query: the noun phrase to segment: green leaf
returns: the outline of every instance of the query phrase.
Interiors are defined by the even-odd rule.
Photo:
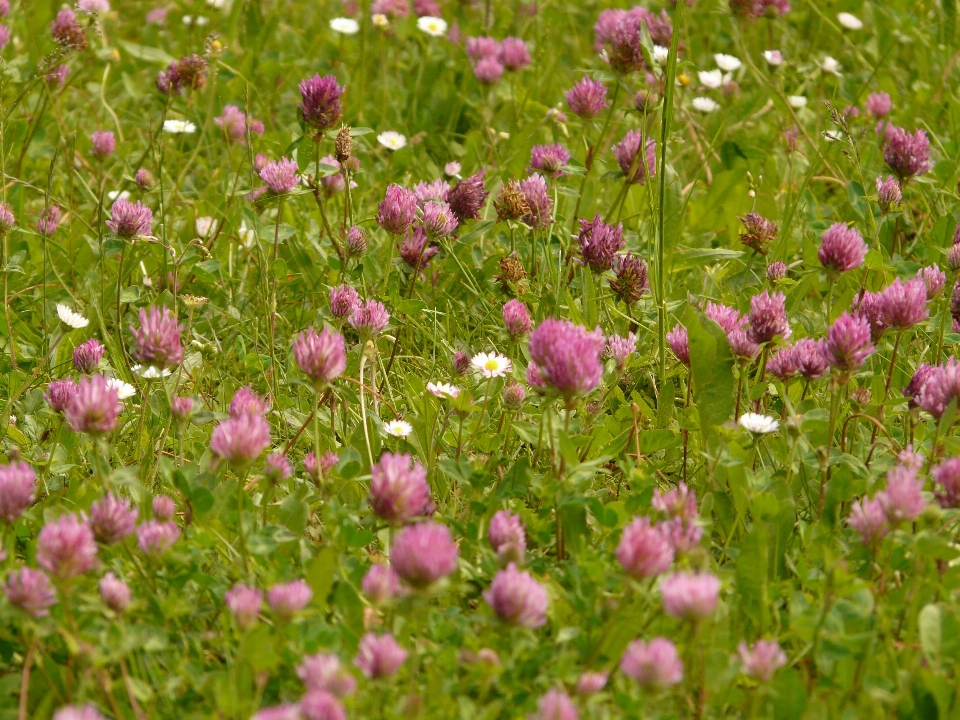
[[[693,399],[699,412],[702,432],[706,440],[713,428],[727,421],[733,415],[736,391],[733,371],[734,359],[722,328],[693,307],[688,306],[682,318],[688,332],[693,386]]]
[[[942,640],[942,615],[939,606],[935,604],[928,604],[920,611],[918,619],[918,629],[922,650],[928,662],[935,666],[939,665]]]
[[[863,188],[857,181],[850,181],[847,186],[848,198],[851,206],[860,218],[864,218],[868,207],[864,197],[865,193]]]
[[[648,455],[655,452],[675,446],[679,441],[680,433],[667,429],[656,429],[652,430],[640,431],[638,434],[640,449],[641,452]]]
[[[277,650],[277,643],[272,634],[272,629],[267,625],[262,623],[257,625],[245,636],[241,645],[241,653],[244,658],[256,672],[276,668],[280,661],[280,656]]]
[[[127,53],[136,58],[144,61],[167,65],[176,62],[175,58],[164,51],[156,48],[141,45],[131,42],[123,40],[116,41]]]
[[[122,290],[120,296],[120,303],[133,303],[140,299],[141,294],[139,286],[130,286]]]
[[[327,607],[327,600],[333,585],[337,562],[337,551],[329,545],[322,548],[310,562],[306,570],[305,577],[306,581],[313,591],[313,603],[321,612],[325,612]]]
[[[773,683],[773,689],[775,693],[775,701],[773,705],[775,720],[798,720],[803,714],[807,705],[807,692],[799,672],[793,668],[781,672]]]

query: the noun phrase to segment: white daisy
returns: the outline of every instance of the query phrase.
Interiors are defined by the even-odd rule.
[[[501,377],[507,375],[511,370],[512,364],[510,360],[504,356],[494,353],[480,353],[471,359],[472,366],[479,371],[484,377],[488,378]]]
[[[172,370],[168,368],[163,369],[162,371],[152,366],[145,367],[139,364],[135,364],[131,368],[132,371],[142,377],[148,379],[155,379],[163,377],[167,377],[172,374]]]
[[[808,100],[805,96],[792,95],[787,98],[790,105],[794,108],[798,109],[806,107]]]
[[[718,88],[723,84],[723,71],[718,69],[711,71],[699,71],[698,76],[700,83],[704,86],[711,89]]]
[[[839,61],[830,56],[825,56],[821,65],[821,69],[825,72],[831,73],[836,75],[840,75],[839,71],[841,67]]]
[[[693,107],[697,110],[704,113],[710,113],[716,111],[720,106],[719,104],[710,98],[706,97],[697,97],[692,100]]]
[[[195,227],[197,234],[200,238],[207,238],[216,232],[217,226],[217,222],[214,218],[207,216],[201,216],[196,219],[195,223]]]
[[[338,33],[346,35],[351,35],[356,34],[359,30],[359,23],[353,19],[340,17],[330,21],[329,25],[332,30]]]
[[[669,49],[663,46],[655,45],[653,49],[653,58],[656,63],[663,65],[668,61],[669,53]]]
[[[739,425],[744,429],[751,433],[759,435],[772,433],[778,431],[780,422],[774,418],[756,413],[746,413],[739,417]]]
[[[427,389],[433,394],[438,397],[447,397],[455,399],[460,395],[460,389],[456,386],[443,382],[435,383],[430,382],[426,384]]]
[[[732,72],[738,69],[742,66],[742,62],[737,57],[730,55],[719,53],[714,55],[715,62],[720,69],[726,72]]]
[[[859,30],[863,28],[863,22],[858,17],[846,12],[840,12],[837,16],[839,23],[845,28],[851,30]]]
[[[447,30],[447,22],[441,18],[429,16],[423,16],[418,19],[417,24],[418,29],[433,37],[440,37],[444,36]]]
[[[63,323],[72,328],[77,329],[85,327],[89,324],[89,320],[65,305],[61,304],[57,304],[56,309],[60,319]]]
[[[127,191],[118,191],[114,190],[107,193],[108,200],[115,201],[119,199],[127,199],[130,197],[130,193]]]
[[[389,25],[389,20],[387,16],[383,14],[374,14],[372,17],[372,22],[374,26],[381,29],[386,29]]]
[[[775,67],[781,65],[784,59],[782,53],[778,50],[768,50],[763,52],[763,55],[766,61],[770,66]]]
[[[192,123],[188,121],[170,119],[163,122],[163,130],[172,134],[193,134],[196,130],[196,126]]]
[[[380,144],[390,150],[395,151],[405,147],[407,143],[407,138],[400,133],[393,131],[386,131],[377,135],[377,139]]]
[[[108,387],[116,388],[120,400],[126,399],[136,394],[136,389],[128,383],[116,378],[108,378],[107,383]]]
[[[411,424],[403,420],[395,419],[384,424],[384,431],[389,435],[400,438],[405,438],[411,434],[413,429]]]

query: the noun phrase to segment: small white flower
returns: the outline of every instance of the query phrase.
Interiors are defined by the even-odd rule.
[[[126,399],[136,394],[136,390],[135,387],[117,378],[108,378],[107,382],[107,386],[117,389],[119,400]]]
[[[840,63],[834,58],[830,56],[825,56],[821,65],[821,69],[825,72],[831,73],[835,75],[840,75]]]
[[[197,234],[200,238],[207,238],[216,232],[217,226],[217,222],[214,218],[207,216],[201,216],[196,219],[195,223],[195,227]]]
[[[511,370],[512,364],[510,360],[504,356],[494,353],[480,353],[471,359],[472,366],[479,371],[484,377],[488,378],[501,377],[507,375]]]
[[[329,25],[332,30],[338,33],[348,35],[356,34],[359,30],[359,23],[353,19],[340,17],[330,21]]]
[[[768,50],[763,52],[763,55],[766,61],[770,66],[775,67],[781,65],[784,60],[782,53],[778,50]]]
[[[394,151],[398,150],[406,146],[407,142],[407,138],[400,133],[393,131],[385,131],[377,136],[378,142],[387,149]]]
[[[710,113],[716,111],[720,106],[719,104],[710,98],[706,97],[697,97],[692,100],[693,107],[697,110],[704,113]]]
[[[190,15],[184,15],[182,19],[183,23],[187,25],[194,24],[197,26],[205,26],[209,24],[209,18],[202,16],[198,16],[194,18]]]
[[[253,246],[256,240],[256,236],[255,231],[247,226],[245,222],[241,222],[238,232],[238,236],[241,243],[245,248],[249,248]]]
[[[460,162],[452,161],[445,164],[444,170],[445,174],[451,177],[459,176],[462,168]]]
[[[723,82],[723,72],[718,69],[711,71],[699,71],[698,76],[700,83],[704,86],[712,89],[719,88]]]
[[[207,4],[216,9],[221,9],[225,8],[226,4],[226,0],[207,0]]]
[[[172,134],[193,134],[196,130],[196,126],[192,123],[188,121],[170,119],[163,122],[163,130]]]
[[[162,371],[152,366],[145,367],[139,364],[135,364],[130,368],[133,372],[146,379],[155,379],[163,377],[167,377],[172,374],[172,370],[168,368],[163,369]]]
[[[56,309],[60,319],[63,323],[72,328],[77,329],[85,327],[89,324],[89,320],[65,305],[61,304],[57,304]]]
[[[655,45],[653,49],[653,58],[656,63],[662,65],[668,61],[669,55],[669,49],[663,46]]]
[[[863,28],[863,22],[858,17],[846,12],[840,12],[837,16],[839,23],[845,28],[851,30],[859,30]]]
[[[715,62],[719,68],[726,72],[732,72],[738,69],[742,66],[742,62],[737,57],[730,55],[719,53],[714,55]]]
[[[423,16],[418,19],[417,24],[418,29],[433,37],[441,37],[445,35],[448,27],[446,21],[439,17]]]
[[[387,16],[379,13],[372,16],[372,22],[375,27],[382,29],[389,27],[389,20]]]
[[[838,130],[828,130],[823,133],[824,137],[829,141],[839,141],[843,140],[843,135],[842,131]]]
[[[443,382],[435,383],[430,382],[426,384],[427,389],[433,394],[438,397],[447,397],[455,399],[460,395],[460,389],[456,386]]]
[[[790,105],[794,108],[798,109],[803,108],[807,106],[808,100],[805,96],[792,95],[787,98]]]
[[[739,425],[744,429],[751,433],[761,435],[776,432],[779,428],[779,421],[772,417],[756,413],[745,413],[739,419]]]
[[[115,201],[119,199],[127,199],[130,197],[130,193],[127,191],[118,191],[114,190],[107,193],[108,200]]]
[[[412,425],[406,421],[397,419],[388,422],[384,424],[384,431],[389,435],[400,438],[405,438],[411,434],[413,430]]]

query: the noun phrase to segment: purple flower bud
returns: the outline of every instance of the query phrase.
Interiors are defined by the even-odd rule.
[[[62,216],[62,212],[60,206],[52,205],[42,211],[37,227],[39,234],[46,237],[52,236],[56,231]]]
[[[826,356],[826,343],[822,340],[814,340],[810,338],[803,338],[792,349],[793,362],[797,372],[806,380],[810,381],[824,377],[829,369],[830,365]]]
[[[229,415],[233,418],[237,418],[247,414],[258,415],[262,415],[266,413],[270,405],[268,400],[257,395],[249,386],[245,386],[237,391],[231,401],[229,408]]]
[[[523,303],[516,299],[510,299],[503,307],[502,311],[504,323],[509,337],[512,342],[516,342],[522,339],[529,334],[532,325],[530,317],[526,307]]]
[[[362,342],[375,339],[386,327],[390,319],[390,315],[383,304],[371,299],[358,306],[349,319],[349,323],[358,333]]]
[[[866,320],[870,327],[872,341],[878,340],[889,327],[886,321],[884,306],[883,294],[868,291],[864,291],[861,296],[858,304],[855,308],[853,314]]]
[[[491,57],[496,57],[500,51],[500,44],[494,38],[488,37],[472,37],[467,39],[465,49],[468,56],[472,61],[476,62],[484,58]]]
[[[736,308],[720,303],[714,303],[708,300],[704,307],[704,312],[709,318],[713,320],[728,334],[736,330],[741,330],[745,327],[748,318],[742,315]]]
[[[555,688],[548,691],[539,701],[537,715],[531,716],[530,720],[578,720],[579,717],[575,706],[565,691],[561,689]]]
[[[93,435],[106,435],[116,428],[119,413],[124,406],[119,399],[118,390],[101,374],[81,378],[65,409],[65,415],[67,423],[73,431],[87,433]]]
[[[481,171],[472,176],[461,180],[448,193],[447,201],[457,218],[461,227],[468,219],[479,219],[479,214],[489,194],[484,188],[483,182],[485,170]]]
[[[666,339],[673,353],[681,363],[689,367],[690,363],[690,351],[689,346],[688,333],[686,329],[680,325],[676,325],[670,332],[666,334]]]
[[[768,360],[766,366],[767,373],[776,377],[782,381],[786,381],[798,373],[798,369],[794,357],[793,347],[785,347],[779,351]]]
[[[772,341],[775,337],[780,336],[785,339],[789,338],[791,331],[786,315],[785,303],[786,299],[783,293],[770,293],[766,291],[751,298],[751,308],[748,318],[748,330],[750,338],[759,345]]]
[[[508,564],[507,568],[497,573],[488,590],[483,593],[484,599],[499,618],[507,624],[530,628],[539,627],[545,623],[548,598],[546,590],[531,574],[518,570],[513,562]]]
[[[587,697],[603,690],[607,683],[608,679],[608,674],[604,672],[584,672],[579,676],[576,687],[576,693],[582,697]]]
[[[885,489],[877,494],[876,498],[883,509],[888,522],[893,525],[903,522],[911,522],[921,515],[924,507],[924,501],[921,493],[923,486],[923,480],[917,477],[916,471],[898,464],[887,473],[887,485]]]
[[[3,592],[10,604],[36,618],[49,616],[49,607],[56,603],[56,595],[47,575],[40,571],[27,567],[22,567],[8,575],[3,587]]]
[[[923,281],[926,289],[927,302],[931,301],[938,296],[943,289],[946,283],[946,274],[935,264],[925,267],[918,271],[917,277]]]
[[[270,608],[279,619],[288,622],[309,603],[313,596],[313,592],[304,580],[299,579],[283,584],[277,584],[269,589],[267,597]]]
[[[349,318],[360,303],[359,295],[355,288],[348,285],[340,285],[331,289],[329,296],[331,307],[331,314],[338,319],[344,319]]]
[[[137,170],[135,177],[135,183],[140,190],[144,192],[151,190],[156,183],[156,179],[152,173],[144,167]]]
[[[525,67],[531,63],[531,59],[525,43],[522,39],[514,37],[507,37],[501,42],[497,58],[502,65],[509,71],[516,71]]]
[[[884,321],[887,326],[899,329],[905,329],[915,326],[930,316],[926,306],[927,297],[926,286],[922,278],[914,278],[904,283],[897,277],[882,293],[882,305]]]
[[[444,525],[434,522],[425,522],[415,525],[406,527],[396,535],[392,552],[392,566],[401,579],[414,588],[423,589],[457,570],[458,549],[451,536],[449,529]]]
[[[259,176],[267,185],[271,192],[277,195],[289,193],[300,183],[297,161],[282,157],[279,161],[267,163],[259,172]]]
[[[945,460],[931,469],[931,475],[938,488],[935,488],[935,494],[942,508],[953,508],[960,507],[960,457],[954,457]]]
[[[37,553],[36,557],[38,565],[60,581],[68,581],[91,570],[96,562],[97,548],[92,531],[73,514],[66,514],[55,520],[47,522],[40,531],[37,541]]]
[[[654,577],[666,571],[670,566],[674,558],[674,551],[671,544],[658,527],[653,527],[648,517],[637,517],[624,530],[616,552],[618,561],[625,572],[637,580]]]
[[[888,115],[892,108],[892,101],[890,95],[883,91],[870,94],[865,103],[865,109],[879,121]]]
[[[107,720],[93,705],[88,704],[84,705],[71,705],[65,706],[56,711],[53,716],[53,720]]]
[[[635,640],[628,645],[620,662],[620,669],[626,675],[634,679],[642,688],[650,690],[663,690],[682,681],[683,677],[683,666],[675,645],[665,638],[657,637],[648,643],[640,640]]]
[[[569,163],[570,155],[566,148],[558,143],[549,145],[536,145],[532,147],[529,171],[539,171],[546,176],[555,180],[565,175],[561,168]]]
[[[299,335],[293,344],[294,355],[298,366],[311,380],[315,390],[319,392],[343,373],[346,368],[346,355],[343,337],[337,332],[325,327],[318,335],[312,326]]]
[[[748,361],[752,360],[759,354],[760,350],[759,346],[752,338],[750,333],[743,330],[737,329],[727,335],[728,342],[733,356],[742,360]]]
[[[884,160],[894,173],[903,181],[915,176],[923,175],[933,167],[934,163],[930,158],[929,141],[924,130],[920,129],[912,133],[898,127],[894,127],[887,132],[884,150]]]
[[[636,343],[637,339],[634,333],[630,332],[626,338],[616,335],[612,335],[607,338],[607,351],[614,360],[616,365],[617,372],[623,372],[625,368],[628,357],[636,351]]]
[[[251,720],[304,720],[299,704],[283,704],[281,705],[264,708],[260,710],[252,716]]]
[[[660,589],[664,610],[667,614],[681,619],[698,620],[712,615],[716,608],[721,584],[717,577],[707,572],[679,572],[663,579],[660,585]]]
[[[599,328],[592,332],[568,321],[548,318],[531,333],[529,344],[530,356],[541,380],[563,398],[569,407],[573,406],[579,398],[587,394],[597,387],[602,376],[602,367],[600,356],[605,347],[604,338]]]
[[[371,469],[370,496],[369,502],[376,515],[390,523],[397,524],[407,521],[416,517],[430,514],[434,508],[430,495],[430,489],[426,481],[426,471],[419,461],[414,460],[409,454],[385,452]]]
[[[264,130],[263,123],[251,118],[248,123],[247,115],[234,105],[225,105],[220,117],[214,118],[214,122],[223,130],[228,142],[244,142],[248,129],[251,134],[262,134]]]
[[[787,661],[787,657],[776,641],[766,641],[760,640],[750,649],[744,640],[738,644],[738,652],[741,660],[742,670],[744,674],[760,682],[765,683],[770,681],[777,669],[785,665]]]
[[[614,152],[621,171],[629,183],[636,184],[645,184],[648,177],[655,177],[656,149],[656,142],[652,139],[647,139],[644,148],[645,163],[641,156],[641,145],[643,137],[640,131],[632,130],[627,132],[622,141],[613,147]]]
[[[618,254],[614,259],[613,264],[614,278],[608,281],[611,288],[620,300],[629,306],[635,304],[647,291],[649,287],[647,264],[641,259],[630,252],[624,254]]]
[[[354,226],[349,229],[345,246],[345,250],[348,257],[355,258],[361,257],[367,253],[368,236],[365,230],[357,226]]]
[[[572,112],[585,120],[592,119],[609,106],[606,99],[607,89],[603,83],[585,76],[566,93],[566,101]]]
[[[452,358],[452,363],[455,373],[459,375],[464,375],[471,369],[471,356],[461,351],[456,351]]]
[[[520,183],[520,189],[529,207],[529,213],[523,216],[522,221],[533,228],[545,228],[553,222],[552,212],[553,206],[546,181],[540,174],[534,173]]]
[[[99,589],[101,597],[106,606],[118,614],[123,613],[129,604],[131,597],[131,591],[129,587],[123,580],[119,578],[112,572],[107,572],[101,579],[99,585]]]
[[[47,393],[43,397],[54,411],[60,413],[65,412],[70,402],[77,391],[77,385],[72,379],[66,379],[53,381],[49,384]]]
[[[289,478],[292,474],[292,467],[290,462],[284,454],[276,452],[269,455],[265,460],[263,474],[267,481],[273,484],[276,484]]]
[[[185,422],[193,411],[194,405],[194,400],[190,397],[173,396],[171,404],[171,412],[174,418],[179,422]]]
[[[97,340],[92,338],[74,349],[73,356],[74,367],[81,373],[88,374],[96,370],[102,357],[105,347]]]
[[[877,498],[871,499],[863,498],[853,504],[847,520],[848,525],[859,534],[864,545],[872,546],[889,531],[889,527],[885,511]]]
[[[176,512],[176,507],[173,499],[165,495],[159,495],[153,498],[151,506],[154,517],[161,521],[168,521],[172,519]]]
[[[422,222],[424,228],[431,239],[438,239],[447,237],[454,233],[458,225],[458,220],[449,206],[446,202],[431,201],[424,204]]]
[[[360,642],[357,656],[353,659],[356,665],[368,679],[375,679],[394,675],[399,669],[408,656],[408,652],[398,645],[390,632],[379,637],[371,632],[364,635]]]
[[[317,690],[326,692],[337,697],[343,697],[353,694],[356,689],[356,682],[352,675],[343,667],[338,657],[334,654],[318,653],[312,656],[304,656],[300,664],[296,669],[297,675],[301,680],[308,691]]]
[[[262,605],[263,597],[263,590],[236,583],[225,595],[226,604],[238,625],[242,630],[246,630],[256,622]]]
[[[387,232],[396,235],[402,235],[409,229],[416,219],[417,202],[416,195],[410,190],[392,183],[387,189],[384,200],[378,206],[377,222]]]
[[[474,74],[479,83],[483,85],[492,85],[498,82],[502,76],[505,69],[503,65],[495,58],[491,57],[485,57],[478,61],[474,67]]]
[[[785,278],[787,274],[787,267],[785,263],[781,261],[775,261],[768,266],[766,274],[767,277],[774,285]]]
[[[855,228],[849,228],[843,223],[834,223],[822,236],[822,244],[818,251],[818,257],[820,262],[829,274],[836,275],[858,267],[862,264],[867,251],[867,247],[860,234]]]
[[[0,237],[6,234],[15,226],[15,217],[9,204],[5,202],[0,202]]]
[[[130,352],[132,357],[140,362],[160,370],[170,367],[176,367],[182,362],[184,352],[182,347],[180,334],[183,328],[168,308],[164,307],[160,309],[155,306],[150,306],[149,310],[141,308],[139,313],[140,327],[130,327],[133,338],[133,346]]]
[[[87,45],[87,40],[83,30],[76,18],[76,14],[71,9],[63,9],[58,12],[55,20],[50,25],[52,35],[56,43],[67,49],[83,50]]]
[[[116,544],[133,533],[135,528],[138,515],[138,510],[126,499],[111,493],[91,505],[86,523],[92,532],[97,541],[106,545]]]
[[[119,198],[113,205],[111,209],[111,219],[106,221],[106,225],[119,237],[128,240],[134,240],[144,237],[149,237],[152,232],[152,211],[140,202],[132,203],[123,198]]]
[[[884,181],[881,176],[876,178],[876,186],[878,197],[878,203],[883,214],[887,214],[890,210],[901,202],[902,196],[900,185],[896,179],[890,176]]]
[[[254,460],[270,445],[270,425],[261,415],[244,413],[220,422],[211,435],[210,448],[213,453],[235,467],[244,467]]]
[[[0,466],[0,521],[11,524],[32,504],[35,498],[36,486],[36,475],[31,466],[22,461],[14,460],[7,465]]]
[[[526,548],[525,528],[519,516],[504,510],[499,510],[491,519],[487,530],[488,539],[494,551],[503,562],[522,562]]]
[[[375,605],[383,605],[400,593],[400,578],[389,566],[382,564],[373,564],[364,576],[361,586],[364,596]]]
[[[91,155],[96,159],[101,161],[113,154],[116,146],[116,141],[113,133],[109,131],[96,131],[91,136]]]
[[[297,107],[305,125],[314,130],[313,140],[317,142],[322,139],[323,132],[333,127],[340,121],[342,114],[342,107],[341,96],[344,90],[337,82],[335,77],[331,75],[322,77],[318,74],[299,83],[301,101]]]
[[[309,690],[299,702],[299,711],[303,720],[347,720],[346,712],[339,700],[332,694],[324,690]]]
[[[870,326],[864,318],[859,317],[844,313],[833,324],[828,330],[827,341],[823,351],[824,356],[831,367],[845,375],[859,368],[874,351],[874,347],[871,341]]]
[[[739,235],[741,243],[762,255],[766,255],[770,247],[777,237],[778,231],[777,225],[756,213],[751,212],[744,216],[739,218],[744,227],[744,231]]]
[[[158,559],[167,553],[173,546],[181,533],[179,528],[174,522],[161,522],[157,520],[148,520],[137,527],[137,539],[138,547],[142,553],[153,559]]]
[[[602,221],[600,215],[596,214],[593,221],[579,220],[580,231],[577,239],[580,247],[580,251],[584,261],[594,272],[601,273],[612,269],[617,252],[624,247],[622,235],[623,227],[621,223],[616,226],[608,225]]]
[[[935,367],[930,370],[916,397],[916,402],[919,407],[938,419],[942,416],[950,402],[955,398],[960,400],[960,364],[952,355],[944,365]]]
[[[420,273],[422,278],[422,271],[427,268],[434,256],[439,252],[439,248],[428,243],[428,235],[426,229],[421,226],[415,226],[406,232],[403,242],[397,246],[401,260],[414,271]]]

